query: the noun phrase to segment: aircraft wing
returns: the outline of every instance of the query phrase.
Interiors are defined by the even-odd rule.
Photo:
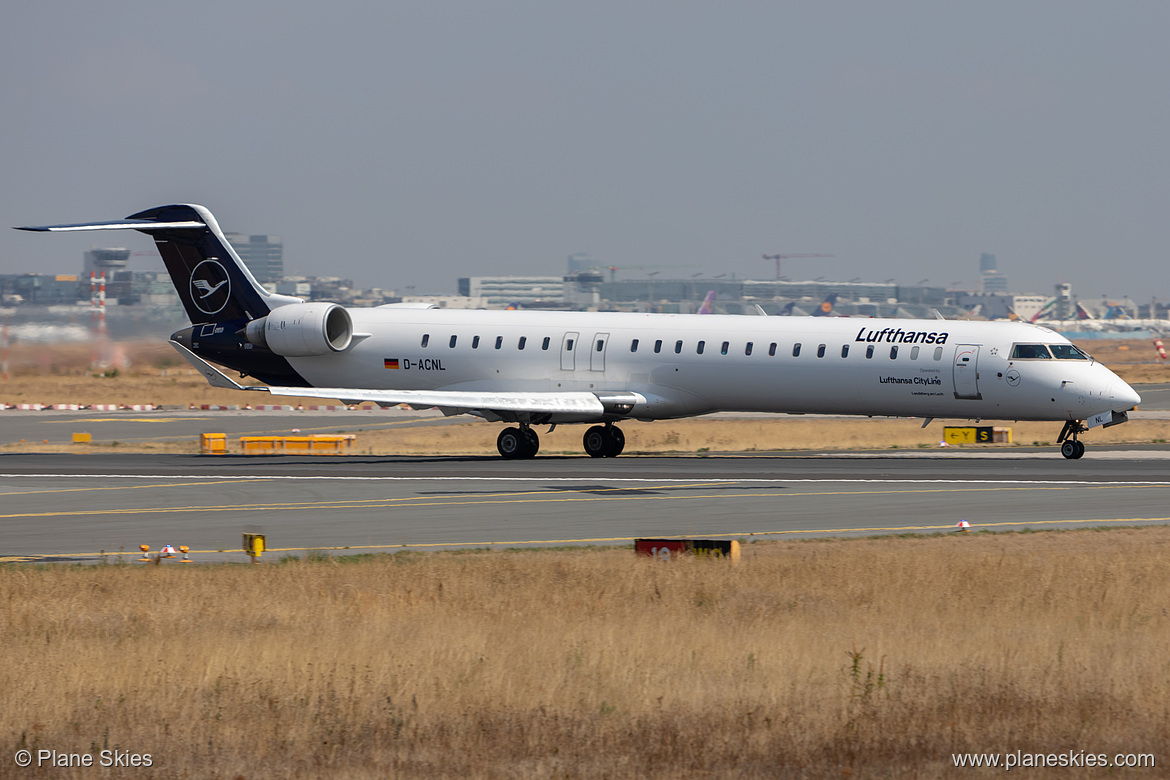
[[[415,408],[437,407],[457,413],[461,411],[480,410],[539,413],[568,412],[602,415],[605,410],[597,395],[585,392],[496,392],[429,390],[381,390],[340,388],[265,387],[273,395],[328,399],[337,399],[347,403],[372,402],[384,405],[407,404]]]
[[[587,392],[505,392],[418,390],[384,390],[349,388],[332,388],[248,386],[242,385],[179,343],[171,341],[171,345],[207,379],[212,386],[228,389],[262,391],[275,395],[338,400],[349,403],[370,402],[386,405],[407,404],[416,408],[439,407],[449,414],[475,410],[501,411],[506,412],[604,414],[605,406],[596,394]]]

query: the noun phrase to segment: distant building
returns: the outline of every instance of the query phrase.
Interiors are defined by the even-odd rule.
[[[567,261],[567,274],[572,275],[578,272],[582,271],[601,270],[595,258],[590,255],[582,253],[577,253],[568,256]]]
[[[566,275],[563,280],[563,300],[573,308],[589,310],[595,310],[600,306],[601,300],[600,291],[605,277],[599,270],[580,270]]]
[[[270,283],[279,281],[284,277],[283,264],[283,246],[281,237],[273,235],[246,235],[235,233],[226,233],[225,237],[256,279],[262,283]]]
[[[1049,298],[1045,296],[1031,295],[1016,295],[1011,297],[1013,312],[1021,319],[1030,321],[1033,317],[1041,311],[1048,302]]]
[[[484,299],[490,308],[503,308],[513,303],[528,304],[539,302],[552,303],[563,303],[565,298],[565,282],[562,276],[549,277],[545,276],[486,276],[458,278],[458,291],[460,296]]]
[[[1008,280],[1002,275],[995,271],[991,271],[983,273],[981,281],[981,290],[984,295],[1005,295],[1009,292]]]
[[[1008,294],[1008,280],[997,271],[997,259],[994,254],[982,253],[979,261],[981,278],[980,291],[983,295]]]
[[[83,253],[84,259],[82,273],[84,280],[88,281],[92,272],[99,276],[104,273],[107,279],[113,279],[115,272],[126,270],[131,250],[124,248],[95,248]]]

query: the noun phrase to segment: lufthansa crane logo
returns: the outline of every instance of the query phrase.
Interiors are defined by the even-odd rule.
[[[231,294],[230,278],[225,267],[215,259],[207,259],[199,263],[192,271],[190,281],[190,295],[195,307],[206,314],[212,315],[218,313],[226,306]]]

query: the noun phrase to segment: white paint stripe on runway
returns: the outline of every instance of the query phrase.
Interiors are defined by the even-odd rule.
[[[450,481],[507,482],[536,483],[540,482],[607,483],[689,483],[702,482],[732,485],[749,483],[772,484],[909,484],[987,485],[1140,486],[1170,486],[1170,480],[1048,480],[935,478],[925,479],[815,478],[741,478],[693,476],[688,478],[583,476],[579,477],[533,476],[351,476],[329,475],[238,475],[222,474],[188,475],[21,473],[0,473],[0,479],[60,479],[143,479],[249,481],[266,480],[311,481],[437,482]]]

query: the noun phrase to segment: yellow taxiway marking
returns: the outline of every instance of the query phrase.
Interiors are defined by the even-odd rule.
[[[80,423],[125,422],[161,423],[162,422],[174,422],[201,418],[177,418],[80,418],[64,420],[45,420],[45,424],[67,424],[72,425]]]
[[[99,486],[76,488],[6,492],[0,491],[0,497],[23,495],[43,495],[65,493],[119,490],[137,490],[155,488],[182,487],[189,485],[194,486],[202,486],[224,484],[237,484],[239,479],[226,479],[222,480],[197,482],[170,483],[147,485]],[[257,479],[258,483],[269,480]]]
[[[0,514],[0,519],[71,516],[187,513],[200,512],[252,512],[266,510],[332,510],[390,508],[406,506],[410,508],[489,505],[592,502],[643,501],[690,501],[703,499],[772,498],[906,494],[971,493],[970,485],[945,488],[844,491],[723,493],[682,495],[630,495],[616,496],[582,495],[580,489],[545,490],[488,494],[469,501],[455,498],[437,500],[432,496],[362,499],[340,499],[312,502],[281,502],[277,503],[94,509]],[[738,483],[731,481],[592,489],[594,493],[666,490],[674,488],[731,486]],[[1097,490],[1133,487],[1128,485],[1096,486],[1072,485],[1049,485],[1045,486],[991,487],[982,489],[999,491],[1092,489]]]
[[[267,548],[264,552],[357,551],[364,550],[396,550],[463,547],[496,547],[526,545],[552,545],[629,542],[642,537],[590,537],[562,539],[415,543],[394,543],[358,545]],[[955,532],[954,525],[924,525],[918,526],[772,530],[733,532],[711,532],[695,534],[673,534],[660,537],[668,539],[683,539],[725,537],[743,538],[796,535],[872,532],[944,531]],[[1086,524],[1128,524],[1170,522],[1170,517],[1152,517],[1148,518],[1112,518],[1070,519],[1039,521],[1011,521],[980,524],[975,530],[998,527]],[[141,551],[61,553],[42,553],[0,558],[0,562],[33,562],[47,558],[67,558],[136,555],[141,556]],[[243,550],[206,549],[189,551],[189,555],[237,553],[243,555]]]
[[[337,500],[314,502],[289,502],[260,504],[130,508],[93,510],[0,514],[0,519],[31,517],[74,516],[119,514],[243,511],[303,509],[307,510],[385,508],[408,504],[412,507],[449,506],[491,504],[534,503],[578,501],[667,499],[671,496],[627,496],[623,497],[579,496],[580,490],[565,489],[487,494],[471,501],[451,500],[436,500],[430,496]],[[620,492],[658,490],[670,488],[715,487],[725,483],[701,482],[692,484],[680,484],[592,489],[591,492]],[[571,498],[528,499],[515,501],[496,501],[483,499],[562,494],[578,494]],[[224,480],[221,482],[235,482],[238,480]],[[19,493],[8,493],[3,495],[19,495]]]

